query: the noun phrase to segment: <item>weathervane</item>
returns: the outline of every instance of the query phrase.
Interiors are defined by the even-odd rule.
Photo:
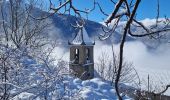
[[[86,24],[85,23],[84,19],[80,19],[82,20],[77,21],[79,20],[76,21],[76,25],[71,24],[71,26],[75,28],[75,29],[79,29],[84,28],[82,27]]]

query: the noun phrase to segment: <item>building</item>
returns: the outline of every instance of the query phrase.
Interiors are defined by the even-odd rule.
[[[94,77],[94,62],[93,51],[93,47],[95,43],[96,42],[92,42],[89,37],[84,27],[82,26],[83,27],[78,27],[78,32],[70,43],[70,40],[68,43],[70,46],[70,60],[69,67],[71,71],[75,76],[81,78],[79,79],[85,80],[90,79]]]

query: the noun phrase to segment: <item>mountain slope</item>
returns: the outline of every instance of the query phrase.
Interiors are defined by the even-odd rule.
[[[50,36],[54,39],[57,39],[58,36],[58,39],[63,40],[70,40],[74,37],[75,33],[77,33],[78,29],[77,31],[73,26],[72,28],[72,25],[76,25],[77,18],[71,15],[59,15],[55,14],[55,15],[50,17],[48,20],[50,20],[52,22],[52,26],[49,30],[48,28],[48,33],[49,33],[53,36]],[[103,28],[108,30],[108,28],[101,24],[100,23],[88,20],[85,20],[85,24],[84,26],[88,34],[92,39],[99,40],[99,39],[100,34],[104,34],[106,33],[102,30],[102,26]],[[121,39],[121,34],[117,33],[119,32],[114,32],[112,36],[111,37],[111,38],[106,39],[105,43],[109,44],[114,43],[119,43]],[[128,36],[127,39],[129,41],[134,40],[134,39]]]

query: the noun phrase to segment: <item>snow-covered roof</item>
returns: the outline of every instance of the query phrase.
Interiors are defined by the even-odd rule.
[[[89,37],[87,33],[87,32],[84,27],[80,27],[82,28],[79,28],[79,30],[75,37],[74,38],[70,43],[69,41],[69,44],[76,45],[94,45],[94,40],[92,43],[92,41]]]

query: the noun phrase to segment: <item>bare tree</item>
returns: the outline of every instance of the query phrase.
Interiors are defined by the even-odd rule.
[[[45,20],[34,20],[29,16],[36,13],[32,11],[35,10],[33,5],[36,3],[32,0],[31,0],[32,2],[28,5],[29,4],[25,4],[25,2],[21,0],[9,0],[9,2],[5,2],[5,3],[1,5],[1,9],[2,25],[1,30],[3,30],[2,34],[3,32],[1,39],[2,37],[7,46],[8,45],[13,45],[19,48],[23,45],[25,45],[36,46],[32,44],[38,43],[36,40],[36,38],[43,38],[38,36],[41,36],[39,35],[44,29],[49,24],[45,24]]]
[[[122,100],[122,99],[119,92],[119,83],[123,66],[123,60],[124,44],[126,40],[127,35],[129,35],[135,37],[143,37],[147,36],[151,38],[158,39],[162,37],[163,32],[168,31],[170,30],[168,27],[168,26],[170,22],[168,18],[165,18],[165,20],[159,20],[159,2],[158,0],[157,9],[156,23],[154,27],[148,28],[139,21],[136,20],[136,18],[137,10],[141,0],[129,0],[131,1],[125,0],[121,0],[113,1],[115,0],[110,0],[108,1],[115,5],[113,8],[114,8],[110,15],[106,13],[105,12],[102,8],[99,3],[94,0],[94,5],[92,9],[90,9],[80,10],[73,5],[73,0],[69,0],[65,1],[66,0],[60,0],[60,2],[58,6],[56,7],[54,7],[51,1],[52,0],[49,0],[50,4],[50,10],[54,11],[55,12],[51,14],[59,13],[63,10],[64,12],[62,13],[69,13],[69,15],[72,10],[76,16],[77,14],[80,18],[81,17],[81,13],[89,14],[92,11],[97,7],[99,7],[100,11],[105,15],[108,16],[108,17],[105,22],[107,26],[114,21],[112,28],[109,30],[107,30],[103,28],[103,31],[106,33],[100,35],[100,39],[104,40],[110,37],[114,32],[118,25],[121,20],[121,19],[126,20],[125,25],[123,28],[123,30],[122,39],[120,43],[119,54],[119,64],[118,64],[116,77],[115,84],[115,88],[118,96],[120,100]],[[132,26],[139,27],[145,32],[141,33],[133,32],[131,28]],[[159,26],[159,23],[163,23],[164,25],[165,26],[160,29],[158,26]],[[51,15],[52,14],[48,15],[51,16]]]
[[[63,94],[59,92],[57,85],[61,85],[61,89],[62,88],[64,77],[68,76],[68,63],[62,60],[63,59],[58,60],[57,64],[55,66],[54,62],[57,59],[52,58],[52,53],[57,45],[55,41],[51,41],[42,34],[41,33],[48,27],[49,23],[46,22],[46,18],[42,17],[44,12],[42,10],[42,15],[38,14],[33,11],[38,9],[33,5],[36,4],[36,0],[30,0],[31,3],[25,4],[23,0],[10,0],[0,5],[1,9],[0,24],[1,25],[0,30],[0,87],[0,99],[7,100],[11,99],[18,98],[18,96],[24,92],[28,92],[33,94],[30,99],[34,99],[39,98],[47,100],[52,99],[52,97],[56,97],[56,99],[61,99],[65,97],[68,98],[67,95],[71,95],[69,93]],[[38,20],[33,18],[38,16]]]
[[[127,18],[127,19],[122,36],[122,39],[120,44],[119,59],[118,72],[116,76],[115,85],[116,91],[118,96],[120,100],[122,100],[122,99],[119,92],[118,85],[120,78],[123,65],[123,58],[124,44],[126,40],[126,38],[128,34],[135,37],[142,37],[146,36],[155,37],[155,35],[158,39],[160,36],[159,34],[162,32],[167,31],[170,29],[166,27],[169,23],[169,22],[167,19],[165,22],[165,27],[162,29],[156,30],[154,31],[151,29],[146,28],[141,22],[139,22],[135,19],[135,15],[137,11],[137,9],[139,5],[141,0],[136,0],[133,4],[133,1],[132,0],[129,4],[127,0],[119,0],[116,4],[115,8],[112,13],[106,21],[106,25],[107,25],[112,22],[111,21],[115,19],[116,20],[112,30],[114,31],[116,29],[120,19],[124,16],[128,17]],[[138,28],[139,27],[143,28],[144,31],[145,29],[145,33],[143,34],[137,34],[132,32],[131,27],[135,22],[135,26],[136,24]],[[121,13],[119,12],[123,7],[125,11],[126,12]],[[153,28],[156,29],[157,27],[158,22],[159,24],[158,18],[157,16],[157,20],[156,24],[157,23],[155,27]],[[108,37],[104,35],[101,37],[104,37],[103,39],[105,39],[105,37],[106,37]],[[159,9],[158,10],[158,15],[159,13]],[[159,8],[159,4],[158,7]]]
[[[38,52],[47,42],[45,38],[41,35],[40,34],[45,28],[49,24],[44,20],[36,20],[32,19],[30,15],[33,14],[34,7],[33,6],[35,2],[32,1],[29,5],[27,4],[22,0],[8,0],[10,1],[5,1],[0,4],[0,26],[1,24],[0,31],[1,29],[0,38],[1,42],[0,43],[0,91],[0,99],[7,100],[11,98],[13,94],[11,94],[11,90],[15,88],[19,90],[27,84],[29,83],[28,80],[29,77],[25,70],[27,70],[27,65],[25,65],[23,59],[29,58],[30,60],[36,54],[38,54]]]
[[[103,78],[103,79],[111,82],[111,85],[115,85],[114,84],[116,77],[118,69],[118,61],[119,63],[118,59],[119,60],[117,56],[115,55],[114,54],[113,58],[108,55],[108,53],[104,52],[103,51],[100,57],[99,55],[99,58],[96,64],[96,69],[101,78]],[[123,63],[123,67],[122,67],[120,82],[123,83],[128,83],[132,85],[139,85],[140,83],[140,79],[137,72],[136,71],[132,63],[125,61]],[[137,86],[136,86],[136,87],[140,88]]]

